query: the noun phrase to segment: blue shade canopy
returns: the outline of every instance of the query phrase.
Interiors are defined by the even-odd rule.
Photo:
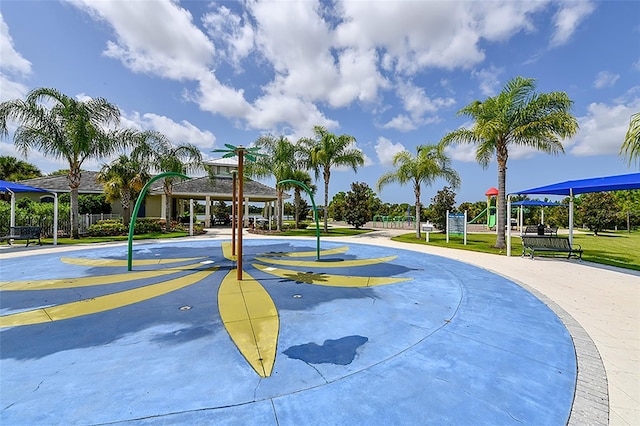
[[[514,206],[566,206],[566,204],[563,204],[552,202],[536,200],[521,200],[523,201],[512,202],[511,205]]]
[[[18,183],[0,180],[0,192],[11,192],[15,193],[20,192],[42,192],[49,193],[50,191],[44,189],[23,185]]]
[[[515,192],[512,194],[549,194],[570,196],[571,192],[575,195],[584,193],[608,191],[640,189],[640,173],[631,173],[633,174],[618,175],[602,177],[568,181]]]

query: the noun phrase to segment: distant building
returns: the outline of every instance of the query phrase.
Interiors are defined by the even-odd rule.
[[[232,171],[237,170],[237,158],[207,160],[204,165],[211,170],[211,176],[195,177],[189,180],[176,180],[173,185],[171,210],[175,218],[188,212],[188,200],[204,201],[205,207],[205,226],[210,226],[210,211],[212,204],[219,201],[232,202]],[[147,195],[138,217],[157,218],[163,218],[165,214],[165,195],[163,189],[163,179],[158,179],[148,190]],[[276,189],[249,179],[245,179],[243,191],[246,207],[250,203],[275,203],[277,196]],[[66,175],[53,175],[20,181],[24,184],[60,194],[70,192],[68,181]],[[79,189],[79,194],[100,194],[104,193],[103,185],[96,181],[98,172],[92,171],[82,171]],[[43,202],[53,201],[53,196],[49,194],[25,193],[29,198]],[[121,204],[118,200],[112,204],[112,212],[118,214],[124,213]],[[285,198],[290,197],[285,193]]]

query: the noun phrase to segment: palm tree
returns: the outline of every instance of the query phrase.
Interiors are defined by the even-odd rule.
[[[123,221],[125,226],[128,227],[131,217],[131,208],[132,200],[135,200],[144,186],[151,178],[150,174],[140,161],[125,155],[122,155],[110,163],[103,166],[97,176],[97,181],[104,184],[107,201],[112,202],[119,199],[122,205],[124,216]]]
[[[471,129],[461,128],[444,136],[439,144],[446,146],[452,143],[468,143],[477,145],[476,159],[485,169],[495,153],[498,166],[498,207],[496,248],[505,248],[506,199],[506,171],[510,145],[519,145],[531,147],[550,154],[564,153],[564,148],[560,140],[574,135],[578,128],[577,120],[570,112],[573,103],[565,92],[553,92],[539,94],[535,92],[536,84],[534,79],[516,77],[507,83],[501,93],[484,101],[474,101],[460,110],[457,114],[471,117],[475,122]]]
[[[249,163],[246,168],[247,174],[256,177],[261,177],[274,176],[276,182],[292,178],[293,173],[296,168],[296,146],[292,143],[284,136],[277,137],[266,135],[258,138],[255,143],[255,147],[260,149],[262,155],[258,157],[254,163]],[[283,214],[283,195],[285,187],[281,186],[276,186],[277,204],[277,231],[282,230]]]
[[[12,156],[0,156],[0,179],[7,181],[12,181],[16,182],[22,180],[34,178],[42,176],[42,174],[36,166]]]
[[[168,138],[160,132],[150,130],[139,132],[132,137],[135,147],[130,156],[140,164],[143,170],[149,170],[159,172],[174,172],[184,174],[202,169],[202,154],[196,146],[186,143],[174,146]],[[173,185],[176,178],[166,176],[163,180],[163,190],[165,197],[165,227],[168,232],[171,227],[171,201]]]
[[[625,136],[625,140],[620,151],[620,155],[627,156],[628,158],[628,164],[631,165],[636,160],[640,160],[640,112],[631,115],[629,127]]]
[[[285,190],[293,189],[294,193],[294,216],[295,224],[296,228],[299,228],[300,222],[299,214],[299,210],[301,202],[301,194],[302,188],[298,185],[292,184],[288,184],[283,186]],[[291,175],[288,178],[301,182],[310,189],[314,195],[318,187],[312,184],[312,180],[310,174],[303,170],[297,169],[299,170],[293,170]]]
[[[322,171],[324,183],[324,232],[328,232],[328,192],[331,173],[331,168],[335,166],[350,166],[356,173],[358,166],[364,165],[364,156],[362,152],[356,148],[352,147],[356,140],[355,137],[345,134],[338,136],[327,131],[326,127],[320,126],[314,126],[313,130],[315,135],[315,139],[305,138],[300,139],[299,144],[301,148],[301,152],[303,164],[310,169],[314,170],[316,181]]]
[[[15,121],[20,124],[14,135],[14,143],[18,150],[25,156],[31,148],[36,150],[45,156],[68,161],[69,167],[67,177],[70,189],[71,231],[71,238],[79,238],[78,215],[78,189],[81,177],[81,166],[86,159],[98,159],[108,157],[120,149],[122,139],[116,138],[105,128],[111,125],[119,123],[120,111],[115,105],[102,98],[95,98],[87,100],[79,100],[68,96],[52,88],[37,88],[28,93],[25,100],[18,99],[6,101],[0,104],[0,135],[8,135],[8,121]]]
[[[398,153],[394,156],[393,164],[396,169],[395,171],[386,173],[380,177],[377,183],[377,190],[381,191],[383,187],[392,182],[396,182],[402,185],[408,183],[412,183],[415,197],[416,222],[416,238],[420,240],[421,206],[420,198],[421,194],[421,186],[424,184],[428,186],[432,185],[436,179],[443,178],[454,188],[458,187],[460,183],[460,178],[457,172],[450,167],[450,160],[438,145],[424,145],[417,148],[417,155],[413,156],[409,151],[403,151]]]

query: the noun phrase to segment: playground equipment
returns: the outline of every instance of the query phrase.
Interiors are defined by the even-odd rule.
[[[495,206],[490,206],[489,209],[489,216],[486,223],[487,223],[488,228],[492,228],[495,227],[496,223],[496,212],[497,210]],[[473,224],[477,222],[484,217],[487,213],[487,209],[485,208],[484,210],[471,220],[467,223],[472,224]]]
[[[497,205],[498,201],[497,196],[500,192],[495,187],[491,187],[484,193],[487,197],[487,209],[488,213],[487,222],[487,228],[491,228],[495,227],[496,223],[496,217]],[[491,198],[496,196],[496,205],[493,209],[493,213],[492,215],[491,202]]]

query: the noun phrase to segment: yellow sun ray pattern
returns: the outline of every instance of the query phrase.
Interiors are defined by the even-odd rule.
[[[279,330],[279,316],[273,300],[261,284],[245,272],[242,280],[236,280],[237,269],[232,269],[224,278],[219,288],[218,295],[218,306],[222,321],[229,335],[238,349],[257,374],[264,378],[271,375],[276,356],[276,352]]]
[[[237,270],[233,269],[223,279],[218,291],[218,309],[226,330],[239,351],[260,377],[269,377],[272,373],[275,362],[280,323],[277,309],[270,295],[258,281],[245,272],[243,280],[236,280]],[[84,300],[8,314],[0,317],[0,327],[7,327],[50,322],[102,312],[137,303],[175,291],[203,280],[215,271],[218,267],[211,267],[205,270],[194,271],[186,275],[145,286]],[[391,256],[378,258],[323,261],[290,259],[317,256],[316,252],[303,251],[299,252],[263,253],[256,261],[274,265],[310,268],[314,272],[304,272],[255,263],[253,267],[268,274],[293,281],[325,286],[344,287],[369,287],[408,281],[412,278],[369,277],[365,276],[333,275],[315,271],[323,268],[356,267],[389,262],[398,256]],[[119,283],[161,277],[179,272],[192,271],[208,261],[195,264],[176,266],[154,270],[88,277],[0,282],[0,290],[49,290]],[[95,267],[127,267],[127,260],[109,259],[72,258],[62,257],[61,261],[73,265]],[[135,266],[162,265],[200,260],[207,257],[134,260]],[[223,257],[236,262],[237,256],[231,254],[231,242],[221,242]],[[320,251],[323,256],[345,253],[350,247],[344,246]],[[288,259],[274,259],[281,256]]]
[[[175,273],[181,271],[190,270],[202,266],[202,264],[192,264],[183,266],[173,267],[169,269],[135,272],[119,274],[93,276],[87,277],[56,279],[32,280],[4,282],[0,282],[0,290],[7,291],[47,290],[82,287],[100,285],[114,284],[137,280],[157,277]]]
[[[329,261],[313,261],[293,260],[277,259],[257,257],[255,260],[260,262],[291,267],[325,268],[356,267],[382,263],[388,262],[398,257],[396,256],[387,256],[389,257],[377,258],[342,260],[333,262]]]
[[[129,305],[160,296],[196,283],[212,274],[218,268],[214,267],[203,271],[196,272],[160,283],[120,292],[74,302],[5,315],[0,317],[0,327],[18,326],[42,323],[61,320],[92,314],[109,310]]]
[[[366,287],[384,285],[412,280],[409,278],[368,277],[364,276],[333,275],[321,273],[307,272],[278,268],[257,264],[252,264],[255,268],[272,275],[298,282],[325,286],[344,287]]]
[[[102,258],[72,258],[62,257],[60,260],[65,263],[82,266],[109,267],[113,266],[116,267],[128,266],[127,260],[110,259]],[[181,258],[159,259],[149,259],[133,260],[133,266],[139,266],[154,265],[193,261],[203,259],[203,257],[197,257],[195,258]]]

